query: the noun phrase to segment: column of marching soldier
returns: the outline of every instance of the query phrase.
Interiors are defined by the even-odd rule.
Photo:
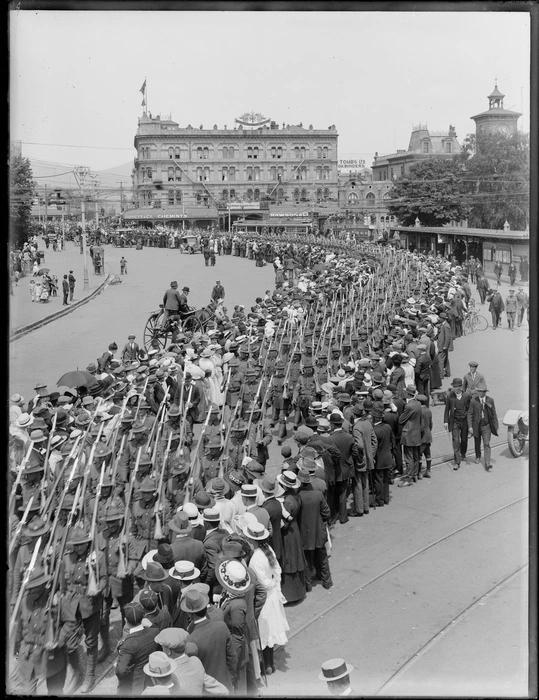
[[[87,368],[96,381],[60,396],[39,382],[25,413],[21,407],[10,427],[9,568],[10,601],[10,682],[19,692],[34,693],[38,679],[45,678],[49,693],[63,692],[69,666],[72,678],[67,692],[90,692],[95,683],[96,665],[111,655],[110,610],[118,606],[124,627],[116,670],[119,694],[139,694],[150,678],[169,678],[148,668],[148,657],[161,648],[183,660],[197,656],[216,683],[213,693],[255,692],[260,678],[274,671],[273,647],[286,641],[286,620],[281,603],[302,600],[317,578],[326,589],[332,586],[327,553],[329,527],[389,503],[389,486],[402,472],[405,485],[430,474],[429,402],[431,391],[441,386],[438,362],[449,377],[448,292],[462,289],[463,277],[446,260],[368,244],[325,247],[291,240],[275,244],[281,255],[293,258],[286,281],[277,274],[277,290],[256,302],[249,315],[218,321],[205,334],[177,334],[172,345],[137,355],[133,336],[117,359],[112,352],[98,374],[95,364]],[[425,418],[421,436],[408,439],[404,403],[419,392]],[[212,361],[220,381],[221,406],[210,402],[207,390],[208,370],[199,372],[197,357]],[[273,479],[265,472],[273,437],[282,447],[282,471]],[[254,551],[265,551],[271,572],[267,580],[249,565]],[[281,628],[267,630],[270,601]],[[158,642],[165,629],[173,630],[168,641]],[[422,451],[427,461],[424,473],[420,464]],[[86,664],[81,653],[81,640],[86,646]],[[412,371],[409,381],[400,365]]]

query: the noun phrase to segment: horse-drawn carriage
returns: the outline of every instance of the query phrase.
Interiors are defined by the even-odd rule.
[[[163,325],[164,309],[162,305],[149,316],[143,334],[143,339],[146,349],[154,348],[165,349],[170,344],[174,343],[177,337],[181,332],[191,338],[197,332],[203,333],[217,326],[217,321],[211,304],[199,310],[192,309],[186,315],[171,314]]]

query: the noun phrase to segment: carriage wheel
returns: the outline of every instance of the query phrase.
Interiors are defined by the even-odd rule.
[[[183,323],[183,331],[188,332],[194,333],[198,331],[203,332],[204,328],[202,322],[194,314],[187,319]]]
[[[143,337],[146,350],[153,348],[165,348],[167,344],[168,334],[166,331],[161,329],[161,325],[162,313],[156,316],[152,316],[149,318],[145,327]]]

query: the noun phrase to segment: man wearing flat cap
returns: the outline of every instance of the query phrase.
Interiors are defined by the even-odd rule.
[[[145,613],[143,606],[139,603],[129,603],[125,608],[125,615],[126,623],[123,637],[118,644],[118,655],[115,667],[116,675],[118,679],[118,695],[129,696],[141,695],[146,683],[146,677],[144,673],[144,667],[148,662],[150,655],[155,652],[159,651],[159,647],[154,638],[159,634],[159,629],[153,626],[149,627],[143,626],[142,623]]]
[[[478,361],[473,360],[468,363],[469,371],[464,375],[462,389],[464,392],[468,392],[473,396],[477,395],[477,390],[487,385],[486,384],[485,376],[477,371],[478,365]]]

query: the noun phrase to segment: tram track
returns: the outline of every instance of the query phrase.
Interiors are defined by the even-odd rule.
[[[518,568],[498,582],[479,598],[473,601],[457,615],[447,623],[411,656],[381,685],[371,695],[378,695],[392,682],[400,676],[416,661],[426,654],[454,625],[459,623],[465,619],[469,614],[479,606],[484,604],[487,600],[518,576],[520,573],[528,568],[528,562]]]
[[[289,641],[297,637],[314,624],[343,604],[354,596],[405,564],[444,542],[479,523],[520,503],[528,499],[528,495],[510,502],[497,508],[464,525],[459,527],[410,554],[353,589],[342,596],[311,619],[305,622],[296,629],[291,631],[288,635]]]

